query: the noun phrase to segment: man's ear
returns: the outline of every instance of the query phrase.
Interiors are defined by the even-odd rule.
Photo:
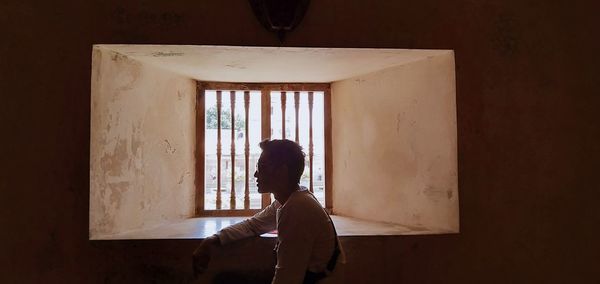
[[[282,176],[286,176],[286,178],[288,174],[289,176],[289,169],[287,165],[288,164],[284,164],[278,168],[278,174]]]

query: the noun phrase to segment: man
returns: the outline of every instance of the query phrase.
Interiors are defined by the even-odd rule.
[[[216,246],[225,245],[244,238],[255,236],[278,229],[278,241],[275,249],[277,256],[277,262],[272,282],[276,284],[283,283],[315,283],[333,270],[340,252],[339,242],[331,219],[311,192],[298,185],[303,172],[305,156],[300,145],[289,140],[264,140],[260,145],[262,152],[254,175],[257,180],[258,193],[273,193],[275,201],[263,210],[252,217],[242,222],[223,229],[216,234],[204,240],[194,253],[194,270],[201,273],[206,267],[210,259],[210,250]]]

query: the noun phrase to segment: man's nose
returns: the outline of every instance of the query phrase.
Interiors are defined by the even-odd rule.
[[[255,171],[254,176],[256,178],[258,178],[258,171]]]

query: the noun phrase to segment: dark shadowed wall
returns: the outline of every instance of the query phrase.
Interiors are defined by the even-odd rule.
[[[598,170],[600,166],[600,129],[597,109],[600,105],[599,44],[596,15],[600,7],[595,1],[467,1],[388,1],[314,0],[301,26],[287,38],[284,46],[338,47],[439,48],[456,50],[458,144],[461,233],[457,235],[345,239],[344,243],[351,259],[348,277],[358,283],[589,283],[599,282],[600,246],[597,241],[600,229]],[[279,45],[275,37],[264,30],[254,18],[246,1],[48,1],[6,1],[0,3],[0,164],[1,205],[0,210],[0,283],[118,283],[187,282],[191,268],[189,254],[198,241],[88,241],[90,83],[92,43],[260,45]]]

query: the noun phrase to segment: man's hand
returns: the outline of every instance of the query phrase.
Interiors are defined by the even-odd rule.
[[[220,242],[218,236],[214,235],[213,236],[206,238],[194,252],[193,255],[193,265],[194,275],[196,276],[203,273],[206,269],[210,260],[211,255],[212,251],[215,247],[219,246]]]

